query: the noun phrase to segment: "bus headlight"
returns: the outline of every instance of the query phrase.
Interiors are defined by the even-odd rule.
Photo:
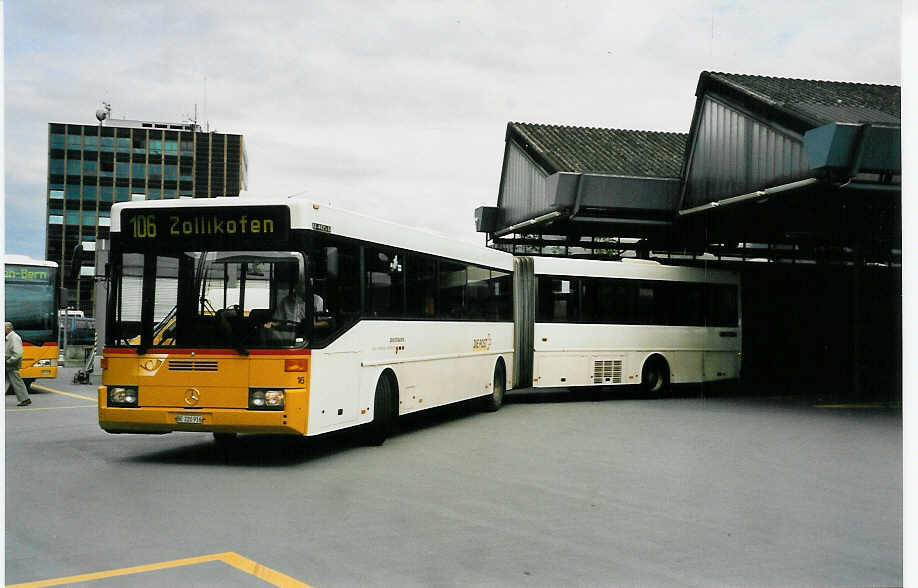
[[[57,367],[57,359],[42,359],[33,363],[33,367]]]
[[[108,386],[108,407],[138,407],[138,390],[136,386]]]
[[[284,390],[256,388],[249,389],[249,409],[256,410],[284,410],[285,396]]]

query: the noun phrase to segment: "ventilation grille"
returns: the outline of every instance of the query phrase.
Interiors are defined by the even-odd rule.
[[[215,360],[169,360],[168,365],[169,371],[175,371],[190,372],[194,371],[207,372],[214,372],[218,371],[218,362]]]
[[[618,384],[622,383],[622,360],[600,360],[594,362],[593,384]]]

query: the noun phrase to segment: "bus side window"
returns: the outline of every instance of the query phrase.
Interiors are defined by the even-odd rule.
[[[369,317],[392,318],[398,318],[403,316],[404,288],[404,274],[400,256],[396,250],[390,248],[369,246],[364,249],[365,276],[367,313]]]
[[[437,302],[437,274],[436,259],[419,254],[411,253],[407,258],[405,271],[406,275],[406,285],[407,301],[406,316],[416,318],[432,318],[436,316]]]
[[[450,319],[459,319],[464,318],[466,311],[466,302],[465,298],[467,281],[467,269],[465,265],[457,262],[441,261],[439,265],[439,298],[441,306],[440,317]]]

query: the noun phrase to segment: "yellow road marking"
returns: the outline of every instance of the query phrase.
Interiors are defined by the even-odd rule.
[[[276,586],[284,588],[311,588],[308,585],[233,552],[224,552],[215,554],[118,569],[20,584],[8,585],[7,588],[36,588],[97,580],[114,577],[147,572],[216,561],[220,561]]]
[[[54,389],[42,384],[37,384],[33,383],[32,388],[44,391],[58,394],[91,401],[97,401],[97,397],[92,397],[84,395]]]
[[[222,561],[240,570],[272,584],[278,586],[285,588],[312,588],[305,584],[286,575],[264,566],[254,561],[232,552],[223,553]]]
[[[27,407],[15,407],[7,408],[6,411],[17,412],[29,412],[51,410],[60,410],[78,408],[97,408],[99,404],[83,405],[62,406],[48,407],[36,407],[34,404]]]

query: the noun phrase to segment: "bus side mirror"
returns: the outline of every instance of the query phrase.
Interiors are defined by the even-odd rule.
[[[75,285],[79,279],[83,249],[82,244],[77,244],[74,248],[72,254],[70,272],[71,276],[70,279]]]
[[[326,274],[329,279],[337,279],[339,272],[338,251],[337,247],[326,247]]]

